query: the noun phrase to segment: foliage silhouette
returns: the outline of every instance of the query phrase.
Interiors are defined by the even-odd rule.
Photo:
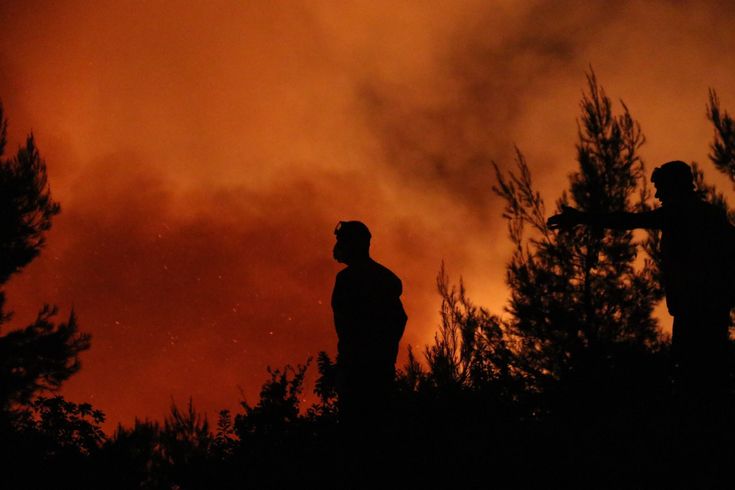
[[[218,457],[214,451],[215,437],[210,431],[207,419],[194,409],[193,403],[190,399],[185,410],[182,410],[173,402],[169,412],[162,423],[136,420],[132,428],[119,427],[98,451],[94,463],[94,473],[98,485],[110,488],[143,488],[148,489],[177,487],[182,488],[205,488],[216,476]]]
[[[651,270],[652,260],[645,259],[644,268],[635,267],[640,245],[630,231],[579,228],[563,234],[553,234],[547,226],[544,202],[539,193],[533,189],[530,171],[522,153],[517,149],[516,162],[519,173],[505,177],[496,164],[497,185],[493,189],[506,203],[504,214],[515,250],[507,270],[507,282],[512,292],[509,307],[510,318],[504,327],[521,342],[518,367],[523,370],[530,383],[540,390],[565,382],[597,385],[596,374],[602,375],[616,364],[615,352],[656,348],[659,340],[652,312],[662,293]],[[562,194],[556,205],[558,210],[572,202],[579,208],[591,212],[631,211],[645,208],[649,193],[640,181],[645,172],[638,150],[645,140],[639,127],[623,103],[623,115],[615,116],[609,99],[598,85],[593,72],[587,76],[588,86],[580,104],[582,112],[577,149],[578,170],[570,176],[570,191]],[[524,234],[529,227],[534,235],[529,238]]]
[[[317,355],[317,364],[319,376],[315,383],[314,392],[320,401],[308,409],[310,417],[314,419],[332,419],[336,418],[337,408],[337,390],[336,386],[337,380],[337,369],[336,365],[330,358],[327,353],[322,351]]]
[[[475,306],[468,297],[461,277],[458,286],[451,285],[443,263],[437,278],[437,291],[441,297],[440,324],[432,345],[427,346],[424,354],[431,376],[428,380],[438,389],[454,389],[451,387],[488,387],[492,384],[504,390],[511,389],[519,379],[516,373],[516,361],[512,346],[512,341],[505,333],[500,319],[483,308]],[[414,376],[419,368],[414,358],[410,357],[407,372],[407,376]]]
[[[716,168],[725,174],[735,183],[735,124],[732,118],[727,112],[722,110],[720,106],[720,101],[715,90],[710,89],[707,107],[707,116],[714,126],[715,131],[714,140],[710,146],[711,154],[708,156]]]
[[[14,157],[0,160],[0,327],[13,317],[11,313],[4,310],[5,296],[1,289],[12,275],[20,271],[40,253],[45,243],[46,233],[51,227],[53,217],[60,212],[60,205],[52,199],[46,173],[46,166],[37,149],[34,138],[30,135]],[[89,348],[89,334],[79,334],[75,315],[72,311],[67,322],[56,325],[51,321],[57,312],[55,307],[46,305],[41,309],[35,322],[28,327],[10,332],[0,337],[0,416],[13,408],[17,404],[29,403],[34,394],[44,390],[55,390],[79,369],[79,353]],[[0,104],[0,158],[4,154],[7,138],[7,122]]]
[[[105,420],[102,412],[85,403],[77,404],[65,400],[60,396],[47,397],[39,396],[28,404],[10,413],[8,424],[0,435],[0,445],[2,452],[0,467],[4,488],[70,488],[75,486],[85,488],[92,482],[90,469],[105,436],[99,425]]]
[[[105,416],[85,403],[77,405],[58,396],[42,396],[43,392],[55,391],[80,368],[79,354],[90,347],[90,336],[79,332],[75,312],[71,312],[67,322],[54,323],[57,307],[44,304],[33,324],[11,330],[0,337],[0,470],[4,484],[11,488],[46,488],[53,477],[61,481],[68,479],[86,465],[105,438],[100,426]],[[12,275],[19,272],[41,253],[52,224],[52,218],[60,212],[60,205],[52,199],[47,179],[46,166],[31,134],[12,158],[2,158],[7,142],[7,121],[0,103],[0,327],[6,326],[13,314],[5,309],[5,295],[2,289]],[[32,467],[43,465],[47,472],[29,471]]]
[[[99,425],[105,420],[104,414],[99,410],[95,409],[88,403],[77,404],[66,400],[58,395],[53,397],[47,397],[39,396],[26,407],[16,414],[17,419],[15,425],[19,432],[31,438],[42,438],[47,441],[44,445],[49,448],[49,455],[70,448],[81,454],[90,455],[106,438]]]
[[[38,256],[45,243],[45,234],[51,227],[52,218],[60,212],[60,205],[52,199],[47,181],[46,166],[37,149],[33,135],[28,135],[25,146],[21,147],[13,158],[5,159],[0,162],[0,245],[0,284],[4,284],[12,274],[16,273]],[[6,143],[7,123],[0,104],[0,156],[4,155],[4,148]]]
[[[0,338],[0,398],[3,402],[3,409],[8,411],[13,403],[20,404],[28,403],[37,392],[44,391],[52,391],[58,389],[63,382],[79,370],[80,366],[78,354],[90,347],[89,334],[79,334],[75,315],[73,311],[66,323],[53,324],[52,319],[57,312],[57,308],[46,305],[40,311],[36,320],[28,327],[10,332]]]

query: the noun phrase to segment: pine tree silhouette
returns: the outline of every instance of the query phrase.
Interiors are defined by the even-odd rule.
[[[652,315],[653,307],[661,297],[661,290],[648,266],[638,269],[635,264],[640,248],[630,231],[603,230],[580,227],[568,233],[555,234],[547,227],[545,206],[540,194],[533,189],[530,170],[520,149],[515,156],[519,174],[504,176],[496,165],[497,184],[493,190],[507,202],[504,213],[515,250],[507,271],[507,281],[511,291],[509,326],[522,340],[527,372],[539,380],[559,380],[591,367],[588,363],[607,359],[614,349],[652,345],[657,342],[656,322]],[[644,183],[644,165],[637,151],[645,141],[640,128],[623,103],[623,114],[613,115],[611,102],[597,82],[593,72],[587,76],[588,88],[580,104],[582,110],[577,147],[578,170],[570,176],[570,188],[556,203],[557,210],[572,203],[581,210],[593,212],[633,211],[645,207],[648,193]],[[530,238],[524,234],[529,227],[533,234]]]
[[[0,477],[8,488],[43,488],[73,481],[80,487],[84,485],[78,474],[105,438],[99,424],[104,421],[104,414],[87,403],[77,404],[65,400],[60,396],[43,396],[44,392],[55,391],[80,368],[79,353],[90,347],[90,336],[78,331],[76,316],[73,310],[66,322],[55,323],[56,307],[44,304],[34,322],[24,328],[14,329],[0,336]],[[46,166],[37,149],[33,135],[29,135],[14,157],[2,158],[7,142],[7,121],[0,103],[0,329],[12,319],[12,312],[5,310],[5,295],[2,289],[13,274],[18,273],[41,253],[54,218],[60,211],[60,205],[52,199],[47,179]],[[40,460],[45,462],[46,472],[27,471],[31,465],[37,465]]]
[[[14,157],[0,160],[0,327],[10,319],[13,314],[3,309],[5,297],[1,289],[12,275],[19,272],[41,253],[53,217],[60,212],[60,205],[52,199],[46,175],[46,166],[36,147],[34,139],[31,134]],[[0,412],[6,412],[18,403],[26,403],[39,391],[56,389],[79,369],[78,353],[90,347],[89,335],[79,333],[73,311],[66,323],[54,324],[52,320],[57,312],[56,308],[47,305],[42,308],[35,322],[26,328],[13,331],[0,337]],[[7,122],[0,104],[0,158],[3,154],[7,140]]]
[[[727,175],[735,184],[735,123],[729,114],[721,109],[719,98],[715,90],[711,89],[709,93],[709,97],[706,109],[708,118],[712,123],[715,129],[714,140],[711,144],[709,157],[716,168]]]

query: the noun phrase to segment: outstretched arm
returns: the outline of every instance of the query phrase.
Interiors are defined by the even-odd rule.
[[[625,212],[603,213],[594,213],[584,212],[568,206],[562,206],[562,213],[552,216],[546,221],[550,229],[565,229],[573,227],[580,224],[620,230],[627,230],[639,228],[654,229],[658,229],[662,228],[662,218],[660,209],[645,212],[635,213]]]

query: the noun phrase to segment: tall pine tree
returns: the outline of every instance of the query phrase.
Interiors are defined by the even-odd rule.
[[[13,157],[2,159],[7,140],[7,122],[0,104],[0,328],[8,321],[13,314],[4,310],[5,295],[2,289],[11,276],[21,270],[40,254],[51,226],[53,217],[59,213],[60,205],[52,199],[47,179],[46,166],[37,149],[31,134]],[[89,336],[78,332],[75,316],[73,312],[65,323],[54,323],[53,318],[57,310],[50,306],[44,306],[33,323],[27,327],[11,331],[0,337],[0,415],[17,405],[29,402],[34,395],[43,390],[54,390],[79,369],[79,353],[89,347]]]
[[[652,315],[654,306],[661,296],[650,259],[637,260],[641,249],[632,232],[581,227],[558,233],[552,232],[546,225],[547,214],[540,194],[533,188],[530,170],[522,153],[517,150],[516,159],[518,172],[505,175],[496,166],[497,184],[493,190],[506,201],[504,213],[515,250],[507,270],[507,282],[511,290],[508,330],[518,337],[522,345],[520,360],[529,377],[538,382],[576,378],[611,368],[622,357],[619,353],[643,349],[657,341],[657,324]],[[587,75],[587,91],[582,95],[577,148],[578,169],[570,175],[570,187],[556,202],[557,213],[568,204],[587,212],[637,211],[644,207],[649,195],[645,185],[644,164],[638,152],[645,139],[639,126],[623,103],[621,115],[614,115],[611,102],[597,82],[594,73]]]

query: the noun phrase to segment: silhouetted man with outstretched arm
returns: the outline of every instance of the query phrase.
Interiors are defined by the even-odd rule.
[[[668,310],[674,318],[672,342],[676,383],[680,393],[691,399],[716,401],[726,386],[726,368],[725,359],[728,337],[729,315],[733,298],[730,256],[735,250],[729,250],[731,228],[724,210],[702,200],[694,189],[693,176],[689,165],[680,161],[671,161],[655,169],[651,177],[656,189],[655,197],[663,203],[661,207],[647,212],[587,213],[565,206],[562,213],[549,218],[548,224],[551,229],[567,228],[580,224],[616,229],[644,228],[661,230],[661,269]]]
[[[407,319],[400,298],[402,291],[402,281],[391,271],[371,258],[369,252],[371,235],[366,225],[358,221],[342,221],[335,228],[336,242],[333,252],[334,259],[347,265],[337,275],[332,297],[332,307],[338,340],[337,383],[340,425],[350,465],[375,462],[376,452],[390,450],[391,442],[379,440],[384,432],[395,375],[395,365],[399,344]]]

